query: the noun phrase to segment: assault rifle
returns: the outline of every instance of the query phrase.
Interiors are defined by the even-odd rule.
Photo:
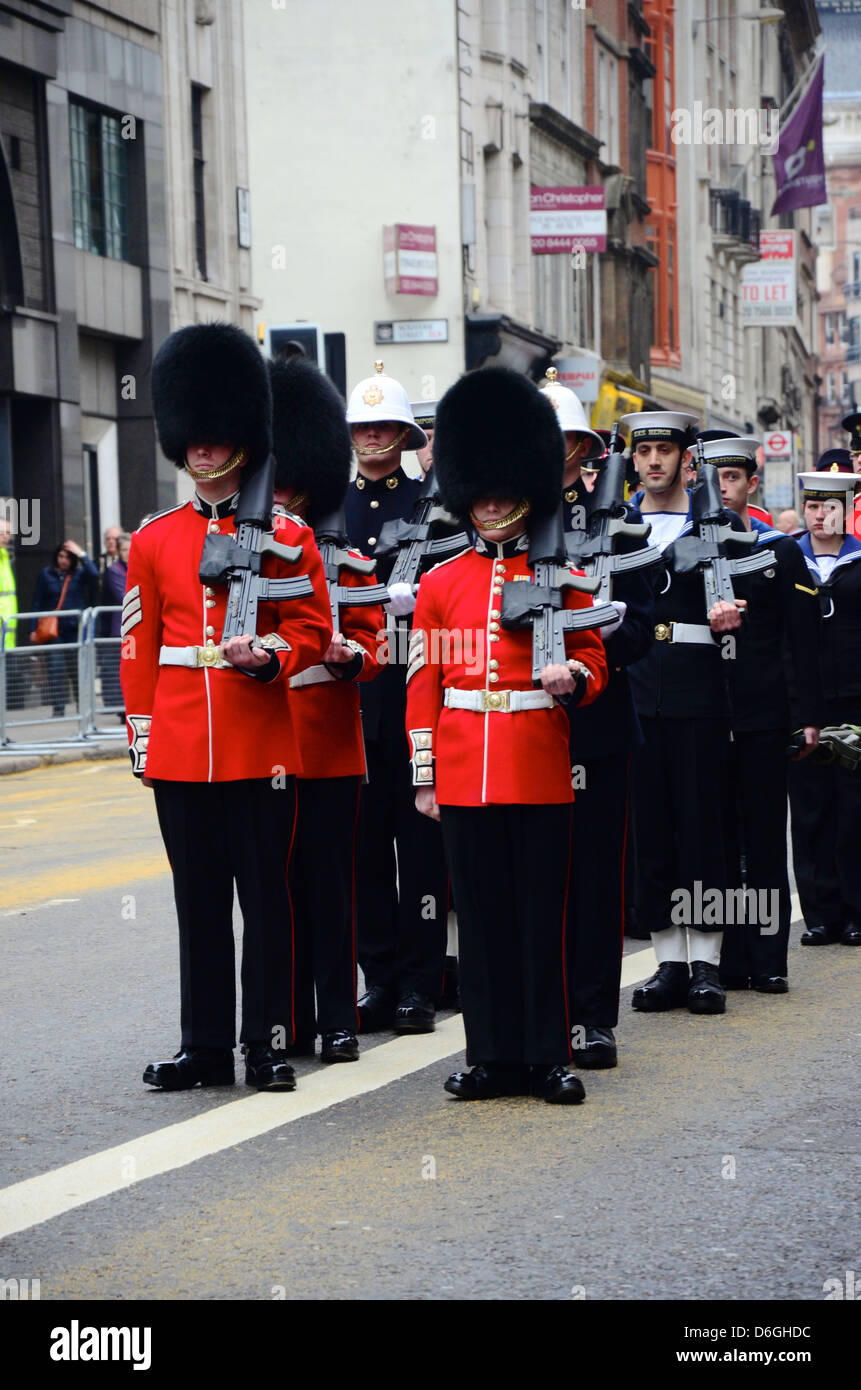
[[[410,521],[400,519],[384,522],[375,555],[384,556],[397,552],[397,557],[388,580],[389,587],[402,582],[414,586],[428,565],[442,559],[456,554],[470,547],[470,537],[463,531],[448,535],[435,534],[441,526],[456,526],[455,518],[441,506],[431,468],[426,476]]]
[[[705,461],[701,440],[697,440],[697,480],[692,493],[692,515],[694,534],[679,537],[671,546],[676,573],[684,573],[699,569],[703,578],[707,614],[718,601],[736,602],[732,578],[758,572],[777,565],[774,550],[758,546],[757,532],[736,531],[722,519],[724,515],[717,466]],[[753,551],[731,557],[733,546],[742,551]]]
[[[611,600],[614,576],[662,564],[664,558],[655,547],[645,546],[619,553],[617,547],[619,540],[645,540],[651,530],[649,522],[633,523],[626,519],[624,496],[626,465],[617,422],[613,427],[609,447],[609,455],[599,475],[594,492],[594,501],[586,529],[566,533],[565,540],[567,556],[570,562],[598,581],[597,597],[604,602]]]
[[[565,632],[589,630],[616,622],[619,615],[611,603],[599,603],[589,608],[569,609],[564,608],[564,590],[570,588],[593,594],[598,590],[599,580],[572,574],[566,564],[565,542],[561,506],[551,515],[530,525],[528,563],[533,572],[533,582],[513,582],[505,584],[502,594],[501,625],[510,630],[531,626],[533,633],[533,686],[540,687],[542,670],[549,664],[567,665],[565,646]]]
[[[850,771],[858,771],[861,767],[861,725],[844,724],[837,726],[830,726],[820,729],[819,744],[808,756],[813,761],[825,764],[836,763]],[[805,743],[803,730],[797,730],[792,736],[786,754],[793,758],[805,748]]]
[[[342,567],[359,574],[368,575],[373,574],[376,563],[375,559],[352,555],[348,548],[343,506],[317,523],[314,528],[316,542],[322,560],[327,583],[332,614],[333,633],[341,632],[341,609],[345,607],[371,606],[384,603],[388,598],[388,589],[383,583],[358,587],[348,587],[340,583],[340,571]]]
[[[257,611],[260,600],[283,601],[312,595],[313,586],[307,574],[284,578],[266,578],[261,574],[263,556],[270,555],[294,564],[302,557],[302,547],[285,545],[275,540],[271,528],[271,512],[274,482],[275,458],[271,453],[265,464],[243,480],[238,499],[235,536],[211,533],[205,537],[198,576],[203,584],[228,584],[228,596],[222,643],[237,635],[251,634],[255,646],[269,645],[257,635]]]

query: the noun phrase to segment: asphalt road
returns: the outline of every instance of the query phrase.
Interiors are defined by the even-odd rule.
[[[0,1231],[0,1278],[39,1278],[44,1299],[236,1298],[505,1299],[823,1299],[823,1283],[861,1269],[856,1207],[861,1171],[857,1083],[861,1044],[861,952],[838,946],[806,951],[794,925],[789,996],[733,995],[723,1018],[634,1014],[625,988],[619,1025],[620,1067],[614,1072],[584,1074],[587,1102],[563,1109],[525,1098],[470,1105],[447,1098],[441,1083],[463,1061],[457,1017],[426,1039],[369,1038],[358,1066],[329,1068],[302,1061],[295,1095],[259,1096],[243,1087],[165,1095],[150,1092],[139,1082],[143,1064],[177,1049],[177,947],[170,886],[151,797],[121,763],[58,766],[6,777],[0,783],[0,1038]]]

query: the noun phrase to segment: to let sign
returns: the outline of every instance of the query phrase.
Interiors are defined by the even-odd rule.
[[[746,326],[793,325],[796,318],[796,285],[795,234],[793,230],[760,232],[760,261],[744,265],[742,273],[742,323]]]
[[[531,186],[530,233],[532,254],[548,254],[569,253],[577,249],[589,252],[603,252],[606,248],[607,223],[605,189],[601,186],[563,187],[543,187]]]
[[[395,224],[384,227],[384,268],[386,291],[391,294],[434,296],[438,295],[438,269],[435,226],[419,226],[408,224]]]

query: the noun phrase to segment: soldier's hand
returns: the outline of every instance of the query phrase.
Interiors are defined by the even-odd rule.
[[[435,794],[435,787],[420,787],[416,792],[415,801],[416,809],[421,813],[437,821],[441,818]]]
[[[747,600],[736,600],[734,604],[720,599],[711,609],[709,613],[709,624],[714,632],[726,632],[736,630],[741,626],[743,614],[747,607]]]
[[[396,617],[407,616],[413,612],[416,606],[416,593],[413,585],[406,583],[396,583],[388,587],[389,599],[384,605],[385,611]]]
[[[322,659],[323,663],[349,663],[355,659],[356,653],[345,645],[345,639],[341,633],[336,633],[333,638]]]
[[[820,731],[818,727],[814,726],[805,726],[803,730],[805,747],[799,751],[793,760],[798,761],[802,760],[810,755],[815,748],[819,745],[820,739]]]
[[[223,644],[223,658],[233,666],[239,668],[252,669],[266,665],[269,661],[269,653],[261,647],[252,647],[253,636],[249,634],[241,634],[233,637]]]
[[[541,671],[541,681],[543,689],[555,697],[573,693],[576,682],[571,670],[566,666],[559,664],[550,664]]]

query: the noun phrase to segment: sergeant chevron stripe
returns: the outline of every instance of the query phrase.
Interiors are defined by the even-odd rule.
[[[123,601],[122,610],[121,637],[125,637],[130,630],[142,620],[142,609],[139,584],[126,591]]]

